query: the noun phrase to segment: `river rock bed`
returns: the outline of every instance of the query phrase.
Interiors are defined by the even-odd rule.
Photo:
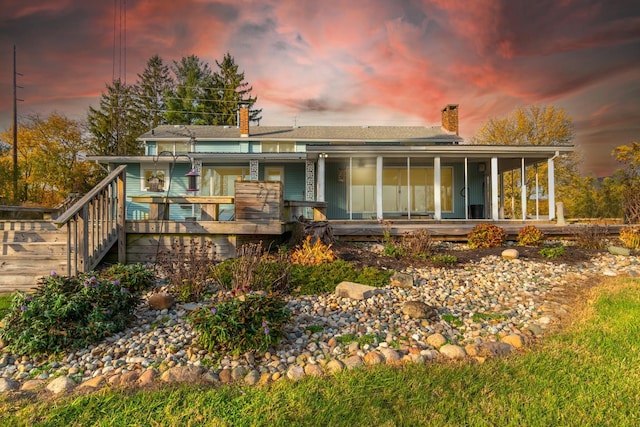
[[[287,305],[294,317],[285,329],[286,337],[278,347],[264,354],[248,353],[241,356],[216,359],[195,345],[196,335],[184,319],[198,304],[177,304],[169,310],[150,310],[145,301],[138,307],[134,324],[127,330],[98,344],[53,360],[37,360],[0,351],[0,392],[45,389],[56,393],[80,387],[89,390],[108,386],[143,386],[157,381],[260,384],[286,378],[296,380],[308,375],[321,375],[364,365],[409,363],[424,363],[436,359],[467,359],[482,362],[488,357],[496,357],[510,354],[546,333],[571,309],[571,294],[591,280],[604,276],[628,275],[637,276],[640,272],[640,259],[634,256],[623,256],[601,253],[587,261],[573,264],[534,260],[508,259],[493,255],[451,268],[423,267],[404,270],[413,277],[413,285],[408,287],[390,285],[368,299],[361,300],[339,297],[334,294],[290,297]],[[417,301],[436,310],[434,315],[416,318],[404,313],[408,301]]]

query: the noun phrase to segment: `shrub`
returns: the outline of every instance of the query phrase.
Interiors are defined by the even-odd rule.
[[[543,244],[545,237],[544,233],[536,227],[531,225],[521,228],[517,236],[518,245],[523,246],[539,246]]]
[[[248,351],[266,351],[270,346],[276,347],[283,334],[283,328],[292,316],[287,308],[283,299],[273,295],[263,295],[252,293],[243,297],[221,302],[211,307],[202,307],[193,312],[188,318],[189,322],[199,334],[198,341],[202,348],[213,353],[229,352],[234,355],[238,355]]]
[[[428,229],[424,228],[413,232],[409,232],[404,234],[401,240],[401,246],[405,248],[408,254],[413,257],[418,257],[430,254],[432,250],[432,247],[434,242]]]
[[[118,263],[109,267],[99,273],[101,280],[119,281],[122,283],[126,283],[129,290],[135,293],[142,293],[149,290],[154,286],[155,278],[153,271],[141,264],[135,264],[127,265]]]
[[[291,271],[291,285],[297,294],[317,294],[334,291],[336,286],[343,281],[350,281],[378,287],[386,286],[392,273],[389,271],[382,270],[372,267],[365,267],[359,271],[353,264],[343,260],[337,260],[331,263],[322,264],[315,266],[307,266],[293,265]]]
[[[383,244],[384,248],[381,255],[397,258],[401,258],[407,255],[407,251],[396,239],[392,237],[391,232],[391,227],[392,223],[389,221],[382,221],[382,224],[384,224],[383,237]]]
[[[453,264],[457,262],[457,258],[455,255],[443,254],[438,254],[431,257],[431,261],[436,264],[441,264],[448,265]]]
[[[181,301],[196,301],[200,299],[207,289],[207,280],[210,270],[215,258],[210,241],[201,243],[192,238],[188,246],[176,240],[173,241],[171,251],[160,253],[157,259],[159,269],[165,274],[169,283],[169,290]]]
[[[113,281],[104,281],[87,273],[81,278],[70,278],[53,274],[41,279],[39,288],[33,295],[17,292],[14,296],[8,313],[0,330],[0,336],[8,345],[8,349],[17,354],[37,355],[58,353],[68,349],[81,348],[123,330],[131,320],[134,309],[140,301],[139,293],[129,291],[127,282]],[[134,282],[139,283],[138,277],[132,277]]]
[[[480,248],[498,247],[504,245],[508,234],[501,227],[488,223],[483,223],[475,226],[469,234],[468,237],[468,244],[471,249]]]
[[[607,225],[591,224],[579,225],[574,233],[574,238],[577,246],[584,249],[603,249],[606,245],[608,234],[608,229]]]
[[[300,246],[295,248],[291,255],[291,263],[297,265],[312,266],[334,261],[336,258],[334,251],[331,249],[331,245],[326,245],[319,239],[314,239],[314,243],[311,243],[312,238],[309,234],[305,239]]]
[[[623,243],[625,247],[635,250],[640,249],[640,226],[625,226],[620,229],[619,239]]]
[[[291,282],[289,277],[291,265],[284,250],[278,250],[276,255],[261,254],[255,263],[256,254],[255,247],[250,250],[243,250],[239,253],[244,257],[229,259],[224,261],[212,268],[211,275],[218,284],[226,289],[242,293],[249,291],[263,291],[277,293],[289,293]],[[253,259],[245,260],[247,253],[251,251]],[[247,269],[252,269],[253,273],[243,271]],[[250,284],[246,286],[247,280],[251,280]]]
[[[539,250],[539,254],[544,257],[547,258],[554,259],[564,255],[565,253],[565,248],[563,245],[559,245],[561,246],[546,247]]]

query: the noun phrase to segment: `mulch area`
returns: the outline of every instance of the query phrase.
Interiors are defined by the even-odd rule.
[[[397,258],[376,253],[363,247],[352,243],[335,242],[332,247],[338,258],[352,262],[361,267],[369,266],[400,271],[404,270],[409,267],[417,268],[432,267],[455,268],[459,265],[478,260],[490,255],[500,256],[505,247],[456,250],[439,248],[433,251],[432,255],[454,255],[458,262],[449,264],[432,261],[429,256],[424,258],[408,257]],[[539,247],[522,247],[518,246],[514,247],[519,253],[519,258],[524,261],[544,261],[559,264],[566,264],[573,265],[587,261],[601,251],[584,249],[574,246],[565,246],[565,254],[555,259],[546,258],[539,254]]]

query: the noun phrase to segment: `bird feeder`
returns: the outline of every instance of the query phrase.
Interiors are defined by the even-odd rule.
[[[190,192],[196,192],[198,191],[197,184],[197,179],[200,175],[193,169],[192,169],[184,176],[188,177],[188,186],[187,191]]]

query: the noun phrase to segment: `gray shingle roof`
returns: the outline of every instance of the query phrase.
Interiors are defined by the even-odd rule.
[[[464,140],[459,136],[449,132],[438,126],[428,127],[415,126],[411,127],[401,126],[314,126],[292,127],[258,126],[250,127],[250,137],[241,137],[238,128],[223,126],[186,126],[197,140],[264,140],[292,141],[345,142],[459,142]],[[169,140],[188,140],[191,136],[184,126],[162,125],[140,136],[139,140],[146,141]]]

